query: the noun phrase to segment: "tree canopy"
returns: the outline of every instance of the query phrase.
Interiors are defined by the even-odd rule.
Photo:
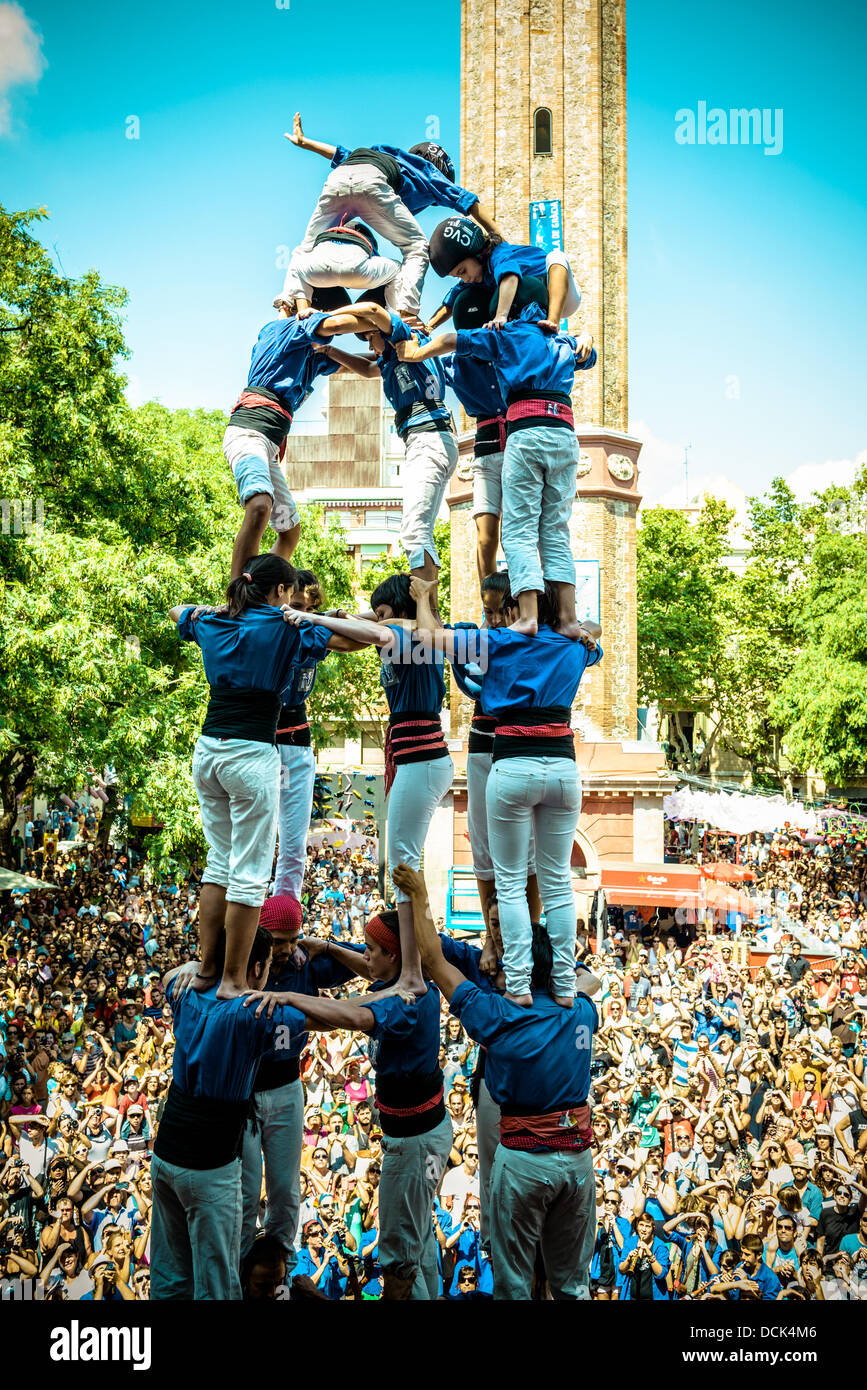
[[[155,856],[188,855],[203,843],[189,764],[204,710],[206,689],[199,650],[178,640],[167,611],[176,603],[220,601],[239,515],[233,482],[220,448],[227,417],[220,411],[171,410],[152,402],[135,409],[128,404],[118,363],[127,355],[120,318],[127,295],[90,272],[76,281],[59,273],[31,230],[45,212],[9,213],[0,208],[0,495],[3,505],[0,659],[4,690],[0,732],[0,853],[7,852],[19,803],[35,794],[68,793],[111,766],[121,800],[131,797],[164,828],[150,840]],[[368,654],[329,657],[310,705],[314,742],[323,742],[331,732],[356,734],[364,714],[379,715],[378,667]],[[321,513],[306,510],[296,564],[317,570],[330,607],[354,606],[355,575],[342,529],[323,527]]]
[[[669,754],[676,768],[706,773],[715,746],[731,750],[748,763],[755,781],[781,785],[789,772],[818,772],[829,786],[842,787],[867,770],[867,608],[864,597],[867,574],[867,466],[850,488],[835,486],[800,504],[784,480],[776,478],[765,496],[749,499],[745,557],[737,570],[729,564],[732,513],[711,498],[694,525],[681,513],[657,507],[643,513],[638,543],[639,698],[656,703],[669,724]],[[682,726],[684,712],[699,711],[707,715],[709,732],[705,746],[690,747]]]

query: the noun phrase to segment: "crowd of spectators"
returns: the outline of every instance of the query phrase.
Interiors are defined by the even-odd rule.
[[[591,1286],[595,1299],[849,1299],[867,1296],[867,977],[867,914],[864,853],[823,842],[806,846],[786,835],[749,848],[756,879],[747,890],[767,896],[766,964],[745,955],[741,920],[704,927],[627,909],[609,909],[600,945],[579,921],[578,946],[603,982],[591,1080],[598,1217]],[[43,881],[44,889],[3,897],[0,909],[0,1277],[5,1298],[17,1279],[33,1280],[40,1298],[124,1301],[148,1298],[151,1212],[150,1153],[169,1083],[173,1048],[171,1016],[159,983],[166,971],[195,956],[200,866],[157,883],[132,849],[98,846],[98,815],[86,812],[33,827],[16,865]],[[273,1297],[296,1275],[314,1297],[375,1299],[381,1292],[377,1237],[380,1142],[366,1036],[338,1033],[314,1036],[302,1062],[305,1105],[300,1218],[294,1271],[268,1241],[259,1241],[243,1270],[246,1297]],[[441,1060],[455,1141],[433,1214],[444,1299],[489,1298],[492,1272],[480,1232],[480,1189],[472,1080],[478,1048],[443,1010]],[[307,934],[360,942],[366,917],[381,907],[373,841],[363,849],[311,846],[303,894]],[[827,954],[816,957],[796,939],[805,930],[822,939]]]
[[[751,903],[749,911],[719,910],[710,926],[692,922],[688,910],[663,915],[611,908],[594,968],[602,979],[593,1078],[598,1228],[592,1271],[594,1296],[601,1299],[730,1299],[843,1300],[867,1298],[867,899],[867,866],[862,843],[852,835],[803,838],[789,833],[756,837],[748,845],[717,839],[714,857],[739,863],[747,878],[736,887]]]

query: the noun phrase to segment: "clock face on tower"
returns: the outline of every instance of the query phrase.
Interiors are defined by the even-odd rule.
[[[635,472],[634,465],[630,459],[622,454],[614,454],[608,457],[608,469],[610,474],[619,481],[628,482],[632,480]]]

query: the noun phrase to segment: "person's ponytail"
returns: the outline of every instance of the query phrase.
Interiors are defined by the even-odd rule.
[[[245,569],[238,578],[231,580],[226,590],[226,597],[229,617],[238,618],[251,607],[267,604],[269,594],[281,584],[287,592],[287,600],[297,586],[296,572],[292,565],[277,555],[269,552],[252,558],[245,562]]]

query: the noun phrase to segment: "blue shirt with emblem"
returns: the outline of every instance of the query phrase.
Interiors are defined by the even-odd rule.
[[[384,348],[377,360],[384,392],[395,412],[395,427],[402,438],[408,429],[431,425],[436,421],[448,421],[451,415],[445,403],[446,377],[441,362],[436,358],[421,362],[400,362],[393,345],[414,338],[423,345],[430,341],[430,336],[417,329],[410,329],[397,314],[391,313],[391,330],[384,336]]]
[[[387,623],[395,639],[380,651],[381,662],[380,683],[392,714],[427,713],[437,719],[445,696],[444,659],[441,653],[434,652],[417,638],[414,632],[396,625]]]

